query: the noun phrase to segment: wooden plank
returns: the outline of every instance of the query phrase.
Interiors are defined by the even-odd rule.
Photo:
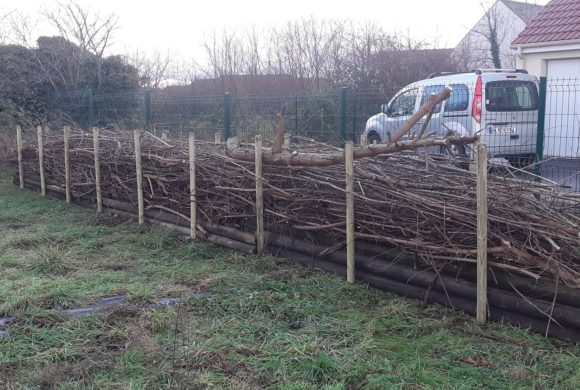
[[[44,167],[44,159],[43,136],[43,130],[42,126],[37,126],[38,153],[39,157],[39,171],[40,175],[41,193],[42,196],[46,196],[46,185]]]
[[[17,126],[16,128],[17,138],[17,151],[18,165],[19,179],[19,183],[20,189],[24,189],[24,171],[22,157],[22,151],[23,147],[22,138],[22,130],[21,126]]]
[[[477,294],[476,317],[477,322],[482,323],[486,322],[487,318],[487,249],[488,208],[487,201],[487,148],[485,144],[478,144],[476,150],[477,190]]]
[[[193,132],[189,132],[189,162],[190,184],[190,236],[192,239],[196,239],[197,216],[196,203],[196,188],[195,165],[195,136]]]
[[[265,239],[264,241],[263,198],[263,189],[262,176],[263,172],[262,165],[262,135],[255,135],[255,169],[256,191],[256,251],[259,256],[263,255]]]
[[[69,143],[70,137],[70,126],[65,126],[63,130],[64,144],[64,154],[65,176],[65,197],[67,203],[71,203],[71,187],[70,158],[69,153],[70,147]]]
[[[140,225],[144,223],[144,210],[143,187],[143,183],[141,155],[141,135],[140,130],[134,130],[134,140],[136,171],[138,203],[138,220]]]
[[[93,149],[94,157],[95,177],[96,197],[96,201],[97,213],[102,213],[103,209],[103,203],[101,185],[100,161],[99,156],[100,152],[99,137],[99,129],[95,127],[93,129]]]
[[[354,198],[353,194],[354,188],[354,170],[353,147],[353,141],[346,141],[344,150],[345,156],[346,186],[346,213],[347,243],[347,281],[352,284],[355,280],[355,248],[354,246],[355,242],[354,233]]]

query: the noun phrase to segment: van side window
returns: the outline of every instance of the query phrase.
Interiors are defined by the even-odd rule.
[[[443,91],[445,87],[442,85],[432,85],[430,86],[426,86],[424,87],[421,100],[420,105],[421,106],[428,102],[429,99],[431,95],[437,94]],[[441,103],[440,103],[434,108],[433,113],[437,113],[440,112],[441,108]]]
[[[402,93],[395,98],[389,107],[388,111],[388,115],[394,117],[399,116],[412,115],[415,109],[415,105],[418,93],[417,89],[412,89]]]
[[[452,94],[448,100],[446,101],[444,110],[445,112],[464,111],[468,109],[469,103],[469,90],[467,86],[463,84],[453,84],[451,86],[453,90]]]

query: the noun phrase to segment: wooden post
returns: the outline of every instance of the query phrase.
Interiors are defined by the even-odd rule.
[[[354,235],[354,199],[353,195],[354,187],[354,172],[353,149],[353,141],[346,141],[344,150],[345,156],[346,186],[346,214],[347,264],[347,282],[352,283],[355,281],[355,268]]]
[[[22,140],[22,131],[21,126],[17,126],[16,128],[17,138],[17,153],[18,163],[19,181],[20,189],[24,189],[24,172],[22,158],[22,151],[23,147]]]
[[[134,130],[134,139],[136,170],[137,187],[138,201],[138,220],[140,225],[144,223],[144,206],[142,176],[141,150],[141,144],[140,130]]]
[[[190,221],[191,239],[196,239],[197,214],[196,211],[196,188],[195,165],[195,136],[193,132],[189,132],[189,162],[190,184]]]
[[[256,251],[260,257],[263,253],[265,240],[264,239],[263,201],[262,164],[262,135],[255,135],[255,153],[256,197]]]
[[[100,167],[99,154],[99,129],[95,127],[93,129],[93,151],[94,155],[95,177],[96,197],[96,201],[97,213],[102,213],[102,208],[103,200],[102,202],[101,181]]]
[[[368,145],[368,139],[366,134],[361,134],[360,137],[360,146],[363,147],[369,146]]]
[[[477,294],[476,317],[477,322],[482,323],[486,322],[487,318],[487,237],[488,218],[487,191],[487,148],[485,144],[477,144],[476,153],[477,187]]]
[[[64,141],[64,153],[65,175],[65,195],[67,203],[71,203],[71,198],[70,167],[69,146],[70,126],[65,126],[63,131]]]
[[[37,126],[38,151],[39,159],[39,171],[40,175],[41,193],[42,196],[46,196],[46,186],[44,168],[44,161],[43,138],[43,130],[42,126]]]
[[[476,167],[477,161],[476,163],[477,149],[480,141],[476,141],[473,145],[472,151],[469,157],[470,161],[469,166],[469,170],[477,174],[477,165]]]
[[[221,131],[220,133],[219,131],[215,133],[214,143],[217,144],[221,144]]]

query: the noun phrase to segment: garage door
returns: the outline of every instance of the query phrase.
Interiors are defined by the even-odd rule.
[[[545,148],[544,152],[545,156],[565,157],[572,158],[580,156],[580,58],[575,59],[549,60],[547,64],[547,85],[545,131]]]

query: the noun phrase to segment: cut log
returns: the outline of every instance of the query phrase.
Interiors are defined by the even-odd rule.
[[[353,153],[353,158],[358,159],[376,156],[386,154],[391,154],[408,150],[414,150],[433,146],[446,147],[450,145],[464,145],[473,143],[479,138],[476,136],[451,135],[446,137],[440,138],[433,137],[413,140],[407,140],[390,144],[372,144],[365,147],[354,148]],[[304,166],[327,166],[331,165],[344,164],[344,153],[340,151],[329,153],[302,153],[298,151],[272,154],[271,149],[264,148],[263,163],[271,165]],[[254,162],[255,158],[255,154],[253,149],[242,147],[240,141],[237,137],[231,137],[226,143],[226,153],[231,157],[241,161]]]

